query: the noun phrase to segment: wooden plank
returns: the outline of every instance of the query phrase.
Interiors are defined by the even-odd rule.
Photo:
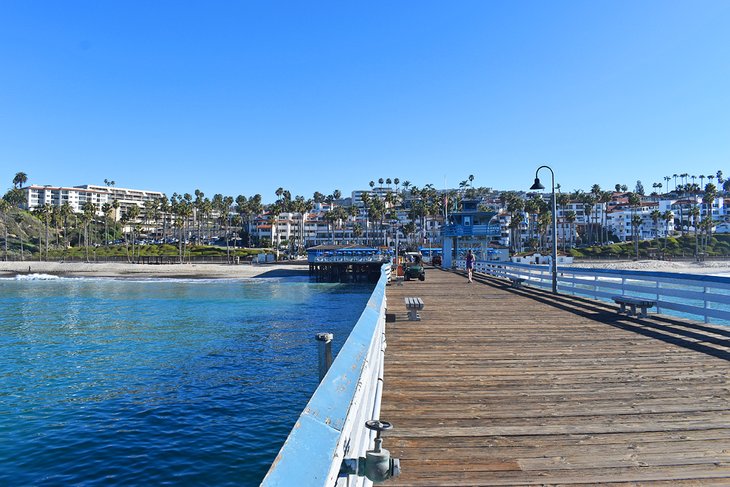
[[[388,485],[494,485],[648,483],[659,485],[729,485],[730,477],[730,393],[727,331],[718,327],[654,315],[642,321],[616,314],[614,306],[527,288],[513,289],[508,282],[485,278],[483,284],[470,284],[459,274],[429,269],[426,282],[415,281],[387,289],[387,299],[400,299],[418,293],[429,305],[417,327],[405,321],[407,314],[397,314],[397,321],[388,325],[382,416],[396,427],[386,434],[384,446],[401,459],[402,475]]]

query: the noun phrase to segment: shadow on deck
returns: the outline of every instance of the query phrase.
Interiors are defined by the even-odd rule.
[[[615,305],[528,288],[514,289],[501,280],[481,276],[473,285],[459,274],[429,268],[425,282],[412,281],[388,287],[389,313],[396,313],[397,321],[388,325],[383,399],[381,417],[395,425],[383,444],[401,461],[403,473],[389,485],[516,485],[626,482],[716,485],[730,485],[730,385],[729,381],[730,329],[663,316],[639,319],[617,314]],[[425,303],[421,322],[408,321],[403,297],[420,296]]]

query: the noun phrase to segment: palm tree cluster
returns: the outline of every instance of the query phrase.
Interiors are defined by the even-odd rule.
[[[234,197],[216,193],[211,199],[199,190],[146,201],[143,206],[129,205],[122,210],[118,201],[107,202],[99,206],[87,201],[76,215],[67,202],[60,206],[45,204],[31,212],[40,225],[37,237],[39,256],[48,258],[50,248],[63,249],[75,245],[85,248],[86,259],[97,246],[123,243],[130,263],[140,257],[140,243],[157,234],[159,242],[178,244],[178,259],[183,263],[189,246],[224,241],[227,257],[231,260],[231,246],[269,244],[278,249],[280,245],[288,245],[290,253],[302,253],[306,244],[305,218],[292,218],[298,225],[289,241],[281,241],[276,228],[290,218],[287,214],[305,215],[321,204],[319,215],[326,224],[333,244],[338,233],[347,225],[353,237],[372,245],[388,245],[388,237],[401,234],[410,239],[422,241],[432,220],[437,219],[447,224],[449,212],[461,211],[464,200],[484,200],[495,193],[491,188],[474,187],[475,175],[468,175],[456,189],[437,191],[431,183],[420,188],[398,178],[381,178],[369,182],[370,191],[362,193],[360,201],[346,207],[340,203],[342,195],[338,188],[326,195],[317,191],[309,199],[278,187],[274,203],[264,205],[260,194]],[[654,182],[652,196],[657,198],[663,189],[678,199],[690,197],[691,208],[679,204],[678,225],[682,233],[689,228],[694,228],[698,253],[712,232],[712,203],[720,193],[714,181],[726,192],[730,189],[730,181],[723,178],[722,170],[713,175],[694,176],[684,173],[664,177],[665,184]],[[595,184],[587,191],[562,192],[557,184],[556,204],[559,209],[560,244],[564,250],[576,246],[576,205],[583,215],[580,238],[583,245],[604,244],[612,239],[607,222],[606,205],[615,195]],[[548,203],[541,195],[499,191],[499,211],[508,222],[511,250],[515,252],[525,251],[525,247],[546,248],[553,216]],[[8,224],[10,209],[24,204],[27,173],[17,172],[12,181],[13,186],[3,198],[1,210],[5,223],[5,256],[8,254]],[[643,199],[643,185],[637,180],[635,191],[630,193],[625,184],[616,184],[615,191],[625,193],[633,212],[630,223],[634,238],[643,222],[637,211]],[[269,222],[273,242],[256,241],[254,226],[263,217]],[[651,215],[656,237],[661,221],[667,230],[675,214],[656,210]],[[106,187],[116,186],[114,180],[104,179]],[[25,245],[20,234],[20,246]],[[669,191],[672,180],[675,186]]]

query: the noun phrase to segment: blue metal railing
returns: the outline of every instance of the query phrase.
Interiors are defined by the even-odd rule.
[[[707,323],[712,322],[730,325],[730,277],[663,272],[566,267],[558,266],[558,292],[583,296],[612,303],[612,296],[623,295],[656,300],[657,312],[684,317],[699,318]],[[552,274],[549,266],[521,264],[505,262],[494,262],[478,261],[474,271],[506,279],[512,277],[525,279],[523,284],[550,289],[552,284]],[[457,268],[465,269],[465,260],[456,261]]]
[[[330,368],[297,421],[263,481],[261,485],[265,487],[294,485],[304,487],[343,485],[353,486],[372,484],[366,478],[353,476],[338,478],[342,459],[363,456],[373,443],[374,433],[364,427],[366,420],[379,419],[385,345],[385,317],[386,301],[385,288],[390,276],[390,264],[384,264],[381,270],[381,276],[363,312]]]
[[[501,229],[499,225],[462,225],[452,224],[442,226],[441,233],[442,236],[450,237],[463,236],[501,236]]]

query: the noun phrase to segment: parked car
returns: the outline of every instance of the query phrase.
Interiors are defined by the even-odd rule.
[[[432,265],[437,266],[441,266],[442,264],[442,257],[440,254],[436,254],[435,256],[434,254],[431,260]]]

